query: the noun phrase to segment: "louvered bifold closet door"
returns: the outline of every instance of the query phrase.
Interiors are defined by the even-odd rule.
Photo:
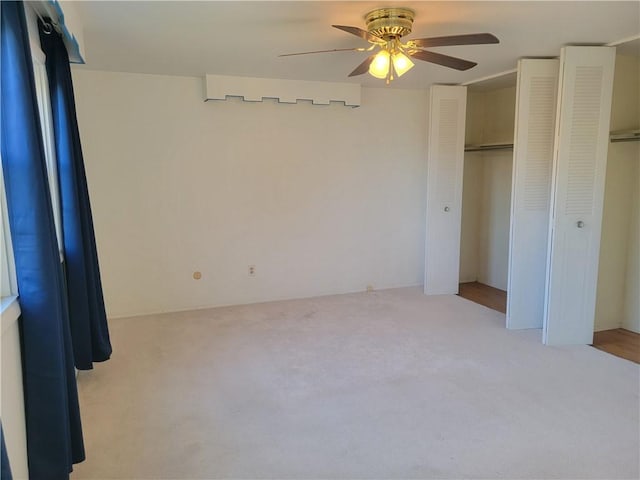
[[[518,62],[512,191],[507,308],[507,327],[513,329],[542,328],[543,324],[551,185],[559,68],[559,59],[523,59]]]
[[[430,90],[428,133],[427,182],[426,247],[425,254],[425,294],[458,294],[460,251],[461,214],[466,102],[466,87],[433,85]]]
[[[615,57],[615,47],[564,47],[561,52],[560,65],[559,107],[554,162],[553,193],[544,327],[543,336],[545,343],[555,345],[592,343],[593,335],[606,164],[609,139],[609,125]]]

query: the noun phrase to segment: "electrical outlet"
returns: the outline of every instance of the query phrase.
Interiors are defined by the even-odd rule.
[[[249,265],[248,268],[248,275],[251,277],[255,277],[256,272],[256,268],[255,265]]]

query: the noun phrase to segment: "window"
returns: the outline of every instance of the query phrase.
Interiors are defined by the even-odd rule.
[[[2,299],[16,295],[17,291],[16,286],[14,264],[9,227],[3,176],[0,162],[0,205],[1,203],[0,220],[0,295]]]

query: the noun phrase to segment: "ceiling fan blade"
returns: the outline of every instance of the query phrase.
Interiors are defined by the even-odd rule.
[[[371,43],[384,43],[383,39],[357,27],[350,26],[336,25],[332,25],[332,27],[336,28],[359,37]]]
[[[341,49],[332,49],[328,50],[312,51],[295,53],[283,54],[277,56],[282,57],[301,55],[321,53],[341,52],[344,51],[365,51],[365,49],[363,48],[345,48]]]
[[[433,52],[419,50],[421,51],[407,52],[411,57],[421,60],[437,64],[462,71],[467,70],[477,65],[477,63],[458,58],[445,55]]]
[[[494,44],[499,43],[498,38],[489,33],[478,33],[472,34],[447,36],[427,38],[411,40],[410,43],[413,43],[416,47],[424,48],[442,46],[467,45],[482,44]]]
[[[370,65],[374,59],[376,55],[377,54],[372,54],[347,76],[351,77],[363,74],[367,72],[369,68]]]

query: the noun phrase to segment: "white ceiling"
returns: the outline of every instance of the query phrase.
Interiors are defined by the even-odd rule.
[[[484,2],[474,1],[380,2],[362,1],[340,2],[319,1],[287,2],[263,1],[196,2],[184,1],[145,1],[135,2],[89,1],[74,4],[84,22],[87,69],[193,76],[213,74],[359,83],[368,86],[384,86],[384,82],[365,75],[348,79],[347,75],[366,57],[368,53],[346,52],[279,58],[277,54],[313,50],[367,46],[365,41],[333,28],[331,24],[351,25],[365,28],[363,15],[374,8],[392,5],[409,7],[416,11],[413,33],[404,39],[490,31],[502,42],[496,45],[441,47],[432,50],[478,62],[478,66],[464,73],[426,62],[417,62],[416,68],[391,84],[399,88],[422,88],[434,83],[460,83],[515,68],[519,56],[556,56],[564,44],[604,44],[636,35],[640,32],[640,2],[588,1],[551,2]]]

